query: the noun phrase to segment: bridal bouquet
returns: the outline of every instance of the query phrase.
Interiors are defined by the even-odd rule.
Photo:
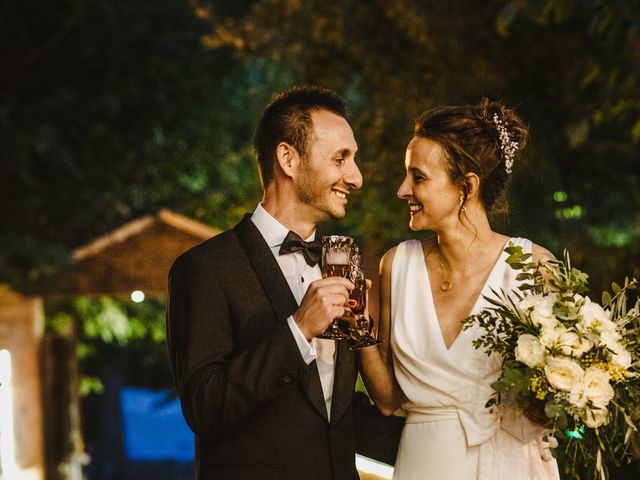
[[[640,423],[640,300],[629,309],[627,292],[636,287],[636,280],[626,280],[623,286],[612,284],[613,293],[603,292],[601,305],[586,297],[588,275],[570,266],[569,255],[565,252],[564,261],[554,260],[535,262],[518,247],[510,243],[506,249],[509,265],[520,272],[516,278],[521,282],[520,291],[508,292],[493,292],[493,297],[484,297],[491,303],[490,307],[464,320],[464,329],[477,325],[482,333],[474,342],[474,347],[484,349],[487,355],[498,354],[503,358],[503,369],[499,378],[492,384],[495,394],[487,404],[489,408],[507,400],[515,401],[529,418],[535,418],[549,427],[549,443],[553,450],[561,441],[565,450],[566,472],[570,478],[579,478],[582,467],[604,480],[608,477],[606,463],[618,465],[620,461],[630,459]]]

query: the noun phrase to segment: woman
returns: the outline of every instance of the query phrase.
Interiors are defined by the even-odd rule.
[[[527,129],[516,113],[497,103],[484,100],[477,106],[435,108],[423,114],[417,121],[413,137],[406,150],[406,175],[397,195],[408,202],[411,230],[429,230],[436,233],[423,241],[409,240],[387,252],[381,262],[381,314],[379,336],[386,341],[376,349],[367,347],[360,355],[361,370],[368,390],[380,410],[388,416],[401,407],[408,413],[396,462],[394,480],[457,479],[559,479],[556,463],[543,440],[544,429],[521,415],[513,408],[485,408],[493,392],[490,385],[500,374],[500,359],[473,348],[472,340],[480,333],[475,329],[462,330],[462,320],[488,306],[483,296],[501,288],[507,291],[517,288],[516,273],[506,264],[503,250],[510,240],[538,258],[550,255],[548,251],[523,238],[510,238],[491,229],[487,214],[496,209],[509,179],[514,161],[526,143]]]

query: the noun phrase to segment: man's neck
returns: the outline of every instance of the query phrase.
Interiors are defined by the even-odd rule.
[[[305,209],[292,206],[291,202],[284,203],[265,198],[262,202],[262,207],[274,218],[281,224],[291,231],[297,233],[301,238],[306,239],[312,236],[316,229],[315,221],[309,219],[305,213]]]

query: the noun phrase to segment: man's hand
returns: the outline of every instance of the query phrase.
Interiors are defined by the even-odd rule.
[[[345,306],[349,300],[349,291],[354,288],[353,283],[343,277],[327,277],[311,283],[299,307],[293,315],[294,320],[308,341],[321,333],[326,329],[333,319],[344,315],[346,308]]]

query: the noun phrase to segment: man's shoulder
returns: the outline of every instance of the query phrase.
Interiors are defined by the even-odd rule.
[[[222,232],[202,242],[186,251],[183,255],[196,256],[214,254],[225,251],[227,249],[231,248],[233,245],[239,243],[235,229],[233,228]]]
[[[232,228],[216,235],[198,244],[179,255],[174,262],[171,268],[174,270],[183,267],[191,267],[205,263],[219,263],[223,260],[228,260],[231,256],[235,256],[241,247],[235,229]]]

